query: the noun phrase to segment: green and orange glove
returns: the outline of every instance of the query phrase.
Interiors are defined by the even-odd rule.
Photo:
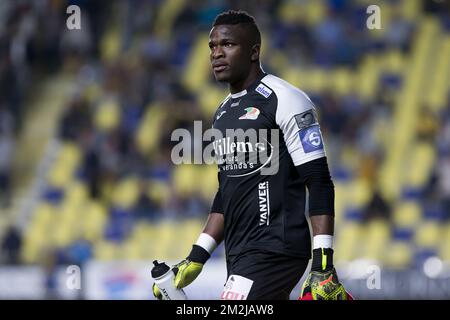
[[[345,290],[344,286],[340,283],[335,269],[333,265],[333,249],[329,248],[318,248],[313,250],[313,257],[311,270],[307,278],[303,284],[300,296],[297,300],[353,300],[353,297]]]

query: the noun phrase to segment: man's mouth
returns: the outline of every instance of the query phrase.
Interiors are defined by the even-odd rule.
[[[228,67],[226,64],[220,64],[216,65],[213,65],[213,68],[214,72],[220,72],[224,70]]]

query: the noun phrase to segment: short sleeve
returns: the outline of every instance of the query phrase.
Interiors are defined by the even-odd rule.
[[[276,113],[276,122],[282,131],[287,149],[290,154],[294,164],[297,166],[302,164],[325,156],[325,149],[322,135],[316,111],[314,105],[307,95],[297,88],[284,88],[277,93],[278,103]]]

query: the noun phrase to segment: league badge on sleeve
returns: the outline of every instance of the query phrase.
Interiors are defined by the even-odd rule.
[[[323,150],[323,141],[319,125],[312,125],[314,126],[307,127],[299,131],[299,134],[302,145],[305,153],[308,153],[320,150]]]
[[[317,117],[315,110],[311,109],[309,110],[304,112],[296,115],[294,117],[298,127],[300,129],[306,128],[316,124],[318,124]]]

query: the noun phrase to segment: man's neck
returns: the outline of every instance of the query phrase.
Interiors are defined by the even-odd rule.
[[[264,73],[262,69],[258,66],[257,68],[252,69],[246,79],[243,80],[234,84],[230,84],[229,87],[230,93],[233,94],[240,92],[246,89]]]

